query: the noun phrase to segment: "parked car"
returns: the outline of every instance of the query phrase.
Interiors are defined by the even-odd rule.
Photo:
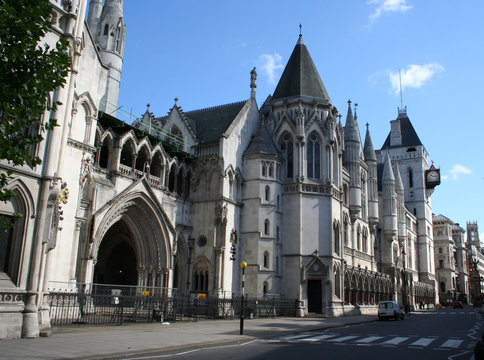
[[[378,320],[388,319],[393,318],[396,320],[400,319],[404,320],[404,313],[403,309],[396,301],[392,300],[389,300],[385,301],[381,301],[379,302],[378,311]]]
[[[463,305],[461,301],[454,301],[453,303],[453,307],[454,309],[459,308],[463,308]]]

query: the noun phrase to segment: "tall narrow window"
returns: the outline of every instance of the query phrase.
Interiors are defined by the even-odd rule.
[[[283,154],[286,160],[286,174],[287,178],[291,178],[293,177],[294,155],[293,143],[291,137],[287,134],[286,133],[280,143],[280,147]]]
[[[412,188],[413,186],[413,173],[412,169],[409,168],[408,171],[408,175],[409,187]]]
[[[348,223],[345,218],[344,227],[344,245],[347,246],[348,246]]]
[[[273,176],[273,164],[271,163],[268,167],[268,176],[272,178]]]
[[[264,254],[263,260],[263,264],[264,268],[269,268],[269,253],[266,251]]]
[[[320,179],[320,167],[321,163],[320,144],[317,136],[314,133],[309,136],[309,139],[307,145],[307,174],[308,178]]]
[[[266,177],[266,167],[265,163],[262,163],[262,170],[261,168],[262,176],[265,177]]]
[[[267,218],[264,223],[264,235],[269,235],[269,221]]]

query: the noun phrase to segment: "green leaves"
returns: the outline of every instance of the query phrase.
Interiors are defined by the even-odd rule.
[[[64,39],[60,39],[53,48],[41,43],[51,26],[50,18],[53,11],[50,3],[46,0],[0,0],[0,158],[14,165],[20,166],[26,164],[32,167],[41,163],[40,159],[31,148],[42,141],[45,131],[51,129],[56,125],[56,121],[47,114],[47,120],[43,121],[46,110],[53,112],[61,103],[52,100],[55,90],[65,85],[71,62],[68,51],[69,43]],[[11,174],[0,173],[0,201],[7,201],[12,197],[5,187]]]

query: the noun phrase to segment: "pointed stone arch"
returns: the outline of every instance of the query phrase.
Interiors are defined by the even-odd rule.
[[[155,283],[165,287],[169,285],[169,272],[173,267],[172,248],[175,235],[175,230],[164,210],[154,194],[150,193],[143,191],[128,191],[114,199],[94,215],[93,232],[94,234],[89,256],[96,263],[101,244],[109,230],[114,226],[122,225],[122,230],[126,229],[125,234],[129,239],[125,241],[131,246],[136,256],[136,265],[138,273],[137,285],[143,286],[147,285],[150,279]]]

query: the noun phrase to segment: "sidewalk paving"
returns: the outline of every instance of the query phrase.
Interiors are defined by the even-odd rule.
[[[185,350],[224,344],[234,344],[255,339],[266,339],[306,331],[312,331],[373,321],[377,319],[376,315],[357,315],[341,317],[303,318],[285,317],[254,319],[244,319],[244,335],[240,335],[240,320],[203,320],[196,322],[179,322],[167,324],[156,323],[148,324],[133,324],[121,326],[81,326],[57,327],[51,336],[32,339],[0,340],[0,359],[116,359],[128,355],[140,355],[164,351]]]

